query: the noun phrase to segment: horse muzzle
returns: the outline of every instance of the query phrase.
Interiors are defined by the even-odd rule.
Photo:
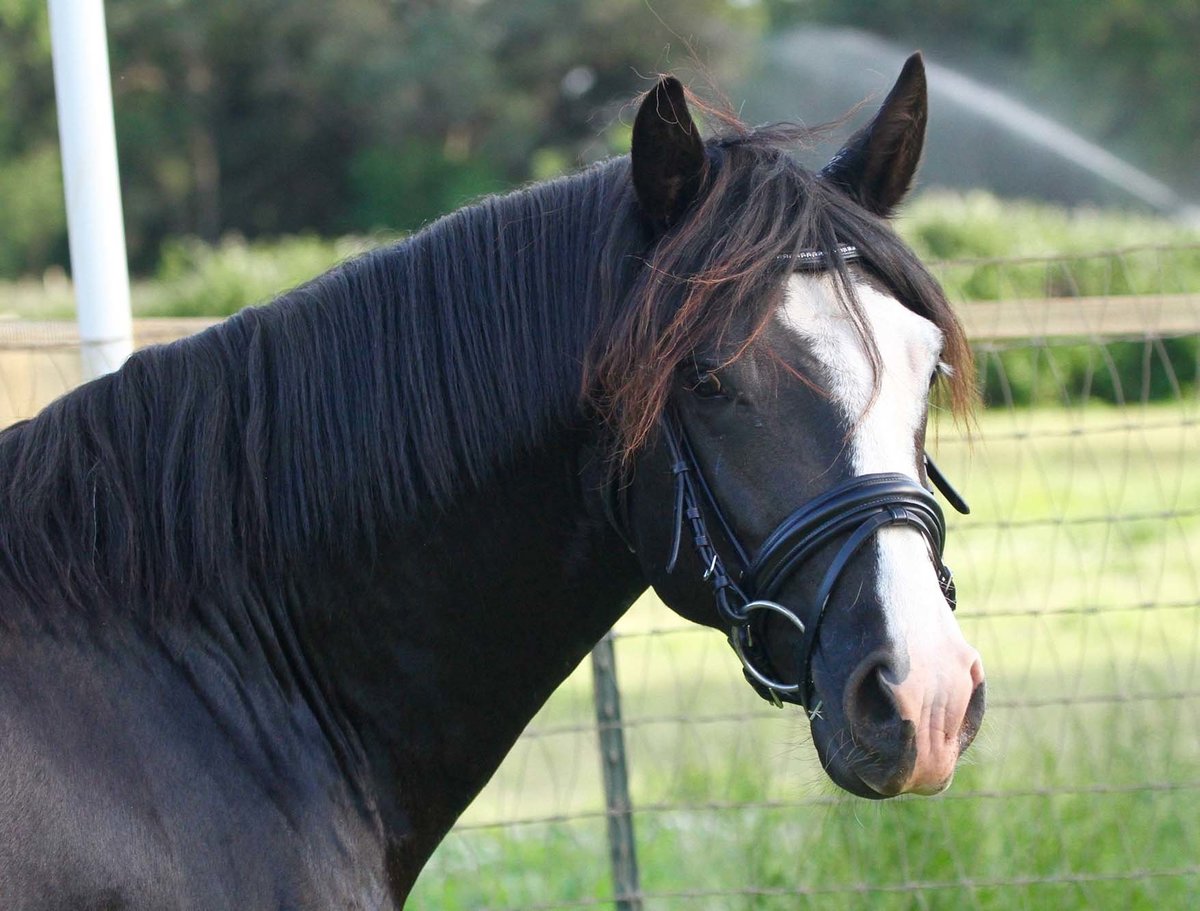
[[[826,705],[809,712],[814,742],[826,771],[838,785],[860,796],[879,799],[907,793],[936,794],[950,785],[958,761],[979,730],[984,712],[986,687],[982,662],[977,651],[966,643],[955,626],[940,637],[929,637],[873,650],[840,682],[824,669],[819,655],[814,663],[815,693],[831,693]]]

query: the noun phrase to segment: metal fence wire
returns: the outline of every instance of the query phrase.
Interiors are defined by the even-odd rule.
[[[959,305],[976,349],[986,402],[968,429],[932,419],[930,449],[972,504],[972,516],[951,515],[947,552],[959,586],[959,622],[987,666],[989,703],[982,731],[945,795],[870,804],[838,793],[819,766],[800,712],[774,710],[744,685],[738,663],[718,633],[689,626],[647,594],[618,624],[590,667],[582,667],[556,692],[426,868],[407,907],[414,909],[631,909],[1188,908],[1200,891],[1200,334],[1200,247],[1132,249],[1064,258],[955,262],[936,267],[953,296],[988,299]],[[69,328],[0,321],[0,425],[25,416],[78,381]],[[199,324],[146,321],[135,327],[141,341],[184,335]]]

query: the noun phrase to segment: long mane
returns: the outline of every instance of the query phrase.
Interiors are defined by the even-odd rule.
[[[606,302],[619,298],[621,275],[635,268],[627,255],[639,241],[625,161],[615,160],[577,175],[461,209],[401,243],[353,259],[262,307],[250,308],[205,332],[170,345],[138,351],[120,370],[63,396],[34,419],[0,432],[0,604],[15,597],[32,604],[126,603],[143,597],[152,609],[194,598],[233,596],[249,570],[292,566],[321,549],[351,551],[380,528],[413,522],[486,482],[497,466],[539,446],[549,431],[578,412],[580,367]]]
[[[349,261],[264,307],[252,308],[195,337],[137,353],[122,369],[64,396],[35,418],[0,433],[0,603],[73,606],[94,614],[106,603],[157,612],[195,600],[237,598],[245,586],[321,552],[353,553],[381,531],[425,519],[471,491],[484,489],[497,470],[539,447],[558,429],[599,417],[610,428],[615,452],[629,456],[644,444],[665,401],[675,367],[688,352],[725,336],[739,311],[760,327],[770,314],[784,270],[777,254],[850,242],[862,249],[868,267],[909,306],[934,320],[949,336],[948,357],[963,382],[970,374],[966,340],[934,281],[889,229],[825,186],[777,147],[803,135],[793,128],[735,133],[710,143],[714,167],[705,194],[681,224],[656,243],[638,214],[624,158],[458,211],[407,240]]]

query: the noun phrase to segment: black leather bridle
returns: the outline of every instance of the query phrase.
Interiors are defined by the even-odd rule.
[[[955,586],[951,572],[942,559],[946,529],[943,512],[930,490],[900,473],[873,473],[850,478],[801,505],[776,527],[752,559],[734,532],[701,469],[681,421],[671,408],[660,421],[660,430],[670,458],[675,487],[673,537],[666,572],[675,572],[686,524],[705,580],[712,590],[719,615],[730,631],[728,640],[741,661],[746,678],[761,696],[779,707],[786,701],[811,708],[811,661],[821,621],[836,584],[854,555],[882,528],[899,525],[915,528],[926,540],[941,589],[951,610],[955,610]],[[776,678],[765,648],[765,621],[773,613],[798,630],[801,646],[795,683]],[[785,582],[819,551],[840,541],[813,598],[795,610],[774,600]],[[957,511],[967,514],[970,508],[925,454],[926,475]],[[816,272],[829,268],[824,254],[819,251],[803,251],[790,257],[796,269]],[[835,253],[844,261],[858,257],[856,248],[842,244]],[[714,520],[725,546],[718,548],[708,526]],[[735,565],[731,571],[720,551],[730,554]]]
[[[912,526],[925,537],[942,592],[951,610],[955,610],[955,586],[950,568],[942,561],[945,533],[944,513],[931,492],[906,475],[895,473],[873,473],[850,478],[801,505],[777,526],[751,559],[729,524],[698,463],[677,415],[668,413],[659,426],[670,457],[675,484],[673,538],[666,571],[674,573],[686,524],[705,579],[712,590],[718,613],[730,630],[729,641],[742,663],[745,676],[760,695],[777,706],[787,701],[810,708],[811,660],[820,625],[835,586],[853,556],[881,529],[895,525]],[[798,630],[801,645],[796,682],[790,684],[773,675],[765,646],[764,623],[769,614],[776,614]],[[823,548],[841,541],[814,595],[803,607],[791,608],[774,600],[786,581]],[[968,508],[926,455],[927,474],[952,504],[965,513]],[[737,568],[731,572],[709,530],[708,519],[713,518]]]

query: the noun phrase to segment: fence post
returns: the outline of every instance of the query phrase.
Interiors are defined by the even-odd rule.
[[[611,631],[601,639],[592,652],[594,696],[605,795],[607,827],[616,911],[642,911],[643,906],[641,898],[623,729],[612,636]]]

